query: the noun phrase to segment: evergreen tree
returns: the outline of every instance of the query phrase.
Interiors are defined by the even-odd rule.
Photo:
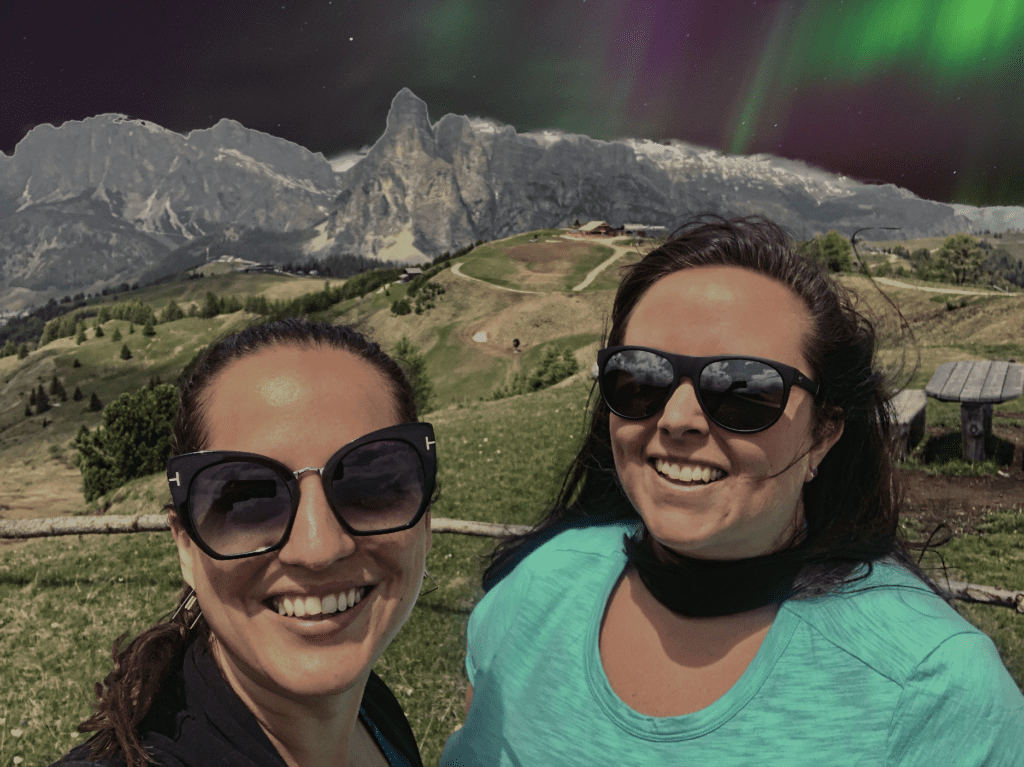
[[[111,338],[112,343],[116,343],[118,341],[122,340],[122,334],[121,334],[118,326],[115,326],[114,333]]]
[[[24,342],[18,346],[17,353],[18,359],[21,360],[25,359],[28,355],[28,349],[27,344]]]
[[[936,254],[936,261],[951,273],[957,285],[974,281],[977,277],[986,258],[986,253],[973,238],[966,234],[960,233],[947,238]]]
[[[135,330],[135,328],[134,323],[130,322],[129,325],[129,331],[128,329],[129,334],[134,334]]]
[[[72,396],[73,401],[80,401],[83,397],[80,387],[76,385],[75,389]]]
[[[36,415],[46,412],[50,409],[49,399],[42,384],[40,384],[36,392]]]
[[[120,358],[123,360],[128,360],[132,358],[132,354],[126,343],[122,345],[120,353]]]
[[[78,346],[86,340],[85,327],[85,323],[80,321],[78,325],[75,339]]]
[[[92,392],[90,397],[89,410],[93,412],[97,412],[102,410],[103,406],[101,401],[95,392]]]
[[[95,337],[98,338],[103,337],[105,334],[101,325],[97,322],[95,326]]]
[[[206,293],[202,309],[200,310],[199,315],[201,318],[208,319],[216,316],[221,313],[221,303],[215,293],[211,291]]]
[[[80,368],[81,364],[80,362],[76,357],[73,361],[72,366],[74,368]]]
[[[183,311],[177,303],[172,298],[168,303],[162,314],[161,322],[165,323],[175,321],[181,319],[185,316]]]
[[[148,322],[144,325],[142,332],[143,335],[149,337],[155,336],[156,332],[154,328],[152,323]]]

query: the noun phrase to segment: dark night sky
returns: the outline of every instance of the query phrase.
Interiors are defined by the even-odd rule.
[[[735,153],[771,152],[868,181],[897,183],[928,199],[986,205],[1024,205],[1024,2],[1017,0],[820,0],[809,2],[674,0],[351,0],[172,2],[157,0],[9,0],[0,5],[0,146],[7,154],[32,126],[116,111],[182,132],[211,125],[224,116],[331,156],[372,143],[381,135],[391,97],[405,85],[427,102],[432,121],[449,112],[494,118],[523,131],[550,127],[600,138],[674,138]]]

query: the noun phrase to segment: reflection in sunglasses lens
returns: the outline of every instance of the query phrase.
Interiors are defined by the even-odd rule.
[[[700,372],[698,385],[701,402],[708,417],[723,427],[740,431],[754,431],[765,427],[777,420],[785,401],[785,386],[780,373],[768,364],[748,359],[712,361]],[[649,351],[633,349],[616,353],[607,360],[602,376],[602,391],[609,405],[614,411],[627,418],[648,418],[665,406],[675,389],[677,383],[672,365],[668,359]]]
[[[425,479],[419,455],[407,442],[387,440],[368,444],[347,455],[336,470],[331,484],[332,496],[337,512],[353,529],[361,532],[383,530],[405,526],[411,522],[419,510],[425,491]]]
[[[238,461],[219,464],[200,471],[193,480],[190,497],[191,517],[201,540],[219,554],[230,555],[254,552],[273,546],[283,538],[290,517],[291,505],[288,489],[281,477],[269,468],[255,463]]]
[[[717,361],[706,366],[700,376],[700,393],[709,416],[725,427],[747,431],[761,428],[773,422],[779,415],[785,396],[785,387],[780,374],[773,368],[759,361],[738,359]]]
[[[624,417],[639,418],[647,417],[660,410],[667,400],[673,388],[674,378],[671,364],[664,358],[644,350],[627,350],[612,356],[606,364],[604,374],[604,390],[611,406]]]

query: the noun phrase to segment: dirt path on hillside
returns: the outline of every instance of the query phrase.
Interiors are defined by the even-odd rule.
[[[1015,295],[1015,294],[996,291],[983,291],[927,287],[915,285],[884,277],[872,277],[873,280],[882,284],[892,287],[944,294],[969,295],[992,296],[1000,296]]]
[[[613,242],[606,243],[602,242],[597,244],[613,249],[613,255],[600,264],[588,273],[580,283],[572,288],[573,291],[578,292],[583,290],[587,287],[606,269],[623,256],[632,252],[636,252],[636,248],[632,246],[626,246],[618,245]],[[590,238],[568,235],[562,235],[562,239],[574,242],[583,242],[590,243],[594,241]]]

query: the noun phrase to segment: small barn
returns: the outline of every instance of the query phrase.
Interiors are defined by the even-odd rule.
[[[593,220],[580,227],[579,231],[581,234],[593,236],[614,236],[615,230],[611,225],[604,221],[598,220]]]
[[[423,272],[422,268],[416,267],[407,267],[397,281],[403,283],[407,283],[416,277],[421,275]]]

